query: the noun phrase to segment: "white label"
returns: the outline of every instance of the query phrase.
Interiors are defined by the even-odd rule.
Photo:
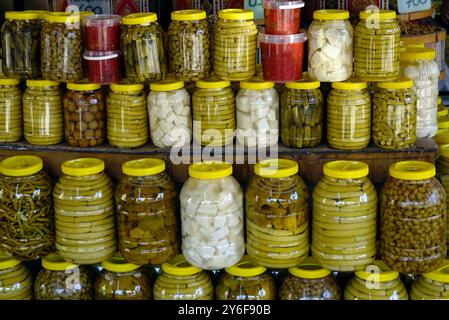
[[[256,20],[265,18],[264,17],[264,11],[262,5],[262,0],[245,0],[244,3],[244,8],[247,9],[252,10],[254,13],[254,17]]]
[[[110,14],[112,13],[111,4],[112,0],[69,0],[68,3],[70,5],[75,5],[79,7],[79,11],[91,11],[95,13],[96,14]]]
[[[431,8],[431,0],[397,0],[397,2],[398,12],[402,14],[416,12],[427,10]]]

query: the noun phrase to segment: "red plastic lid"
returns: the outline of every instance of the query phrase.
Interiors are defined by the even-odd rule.
[[[268,7],[272,9],[278,9],[283,10],[288,9],[286,10],[296,9],[304,7],[304,3],[302,0],[298,1],[277,0],[262,0],[262,6],[264,7]]]
[[[93,61],[105,60],[117,58],[120,54],[120,50],[112,51],[95,51],[85,50],[83,54],[83,58],[86,60]]]
[[[94,27],[103,26],[110,26],[117,25],[121,23],[121,16],[117,15],[105,14],[95,14],[97,15],[93,15],[84,17],[83,21],[83,25],[86,26],[90,27],[90,26]]]
[[[261,32],[260,31],[258,35],[258,39],[261,43],[278,44],[286,44],[301,43],[306,41],[307,39],[306,33],[295,34],[287,35],[274,35],[268,34]]]

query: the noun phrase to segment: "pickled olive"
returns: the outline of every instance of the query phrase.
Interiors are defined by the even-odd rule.
[[[23,134],[22,113],[22,93],[18,86],[19,84],[19,80],[13,79],[0,78],[0,142],[14,142],[20,140]]]
[[[447,196],[449,193],[449,146],[445,145],[439,145],[439,151],[440,157],[436,161],[437,177],[446,193],[446,230],[449,230],[449,220],[447,217],[447,213],[449,209],[449,197]],[[449,244],[449,232],[446,231],[446,243]]]
[[[449,278],[447,272],[448,267],[449,269],[449,261],[445,260],[441,267],[434,271],[423,275],[413,282],[410,292],[410,300],[449,300]]]
[[[0,300],[33,300],[33,281],[31,273],[24,264],[20,263],[20,261],[6,257],[0,256]]]

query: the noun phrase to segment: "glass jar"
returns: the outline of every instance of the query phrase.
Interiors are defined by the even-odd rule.
[[[355,76],[360,79],[368,82],[387,81],[392,80],[398,76],[400,72],[399,58],[400,50],[400,38],[401,32],[396,15],[396,11],[384,10],[368,10],[361,11],[359,17],[360,19],[355,29],[354,36],[354,68]]]
[[[210,43],[209,26],[206,17],[206,12],[202,10],[181,10],[170,13],[172,21],[168,30],[168,39],[170,71],[174,77],[187,83],[207,78],[209,76],[211,67],[209,43]]]
[[[0,300],[33,300],[33,281],[31,273],[25,265],[18,260],[4,256],[0,256]]]
[[[356,271],[361,270],[371,263],[376,255],[376,241],[377,193],[375,188],[368,178],[369,168],[366,163],[357,161],[333,161],[325,164],[323,168],[324,175],[315,188],[313,194],[312,255],[324,268],[334,271]]]
[[[327,136],[328,144],[335,149],[352,150],[362,149],[368,146],[371,138],[371,98],[367,89],[367,83],[356,80],[352,80],[347,82],[340,82],[332,83],[332,89],[327,98]]]
[[[279,97],[277,92],[274,88],[274,83],[257,80],[251,80],[240,83],[240,89],[236,98],[236,107],[237,127],[236,134],[238,143],[250,148],[258,147],[259,148],[266,148],[277,144],[279,135]]]
[[[53,195],[55,208],[56,226],[56,248],[65,260],[79,264],[93,264],[104,261],[116,252],[115,221],[112,182],[104,172],[104,160],[92,158],[80,158],[63,162],[61,166],[62,174],[54,188]]]
[[[262,0],[262,6],[264,10],[265,24],[266,33],[274,35],[287,35],[300,33],[300,29],[301,13],[300,9],[304,7],[304,2],[301,0],[297,1],[277,0]]]
[[[20,140],[23,134],[22,113],[22,93],[19,87],[20,79],[14,79],[0,78],[0,142],[14,142]]]
[[[222,79],[233,81],[247,80],[253,77],[256,72],[256,52],[257,30],[254,20],[254,14],[252,10],[234,9],[225,9],[218,12],[218,21],[214,27],[213,56],[213,63],[214,73]]]
[[[345,10],[317,10],[312,13],[314,19],[308,30],[308,73],[311,78],[323,82],[332,82],[345,81],[351,77],[353,69],[353,41],[354,33],[353,28],[349,20],[349,12]]]
[[[449,111],[447,107],[443,104],[441,96],[440,98],[439,96],[437,102],[438,106],[437,111],[438,118],[442,117],[447,116],[449,115]]]
[[[64,108],[65,130],[65,139],[70,146],[87,148],[101,145],[105,139],[105,113],[106,115],[104,98],[101,89],[101,85],[92,83],[81,82],[75,83],[68,83],[66,92],[63,100]]]
[[[176,208],[176,194],[174,181],[165,173],[165,160],[154,158],[145,158],[126,162],[122,166],[123,174],[115,191],[115,200],[117,208],[120,252],[128,262],[139,265],[150,264],[154,265],[161,264],[170,260],[178,253],[180,244],[177,235]]]
[[[103,269],[95,282],[95,300],[150,300],[152,296],[151,279],[147,274],[143,267],[127,262],[121,255],[117,254],[102,262]]]
[[[59,83],[45,80],[26,80],[27,88],[23,95],[23,118],[24,136],[28,143],[36,145],[51,145],[60,143],[64,140],[63,119],[62,93],[59,87]]]
[[[158,81],[164,79],[167,72],[167,68],[163,43],[163,31],[157,20],[157,13],[147,12],[145,13],[138,13],[130,14],[122,18],[121,41],[121,49],[123,50],[126,76],[130,83],[139,83],[148,84],[149,82]]]
[[[410,292],[410,300],[449,300],[449,260],[444,260],[443,265],[436,270],[422,275],[412,284]]]
[[[398,78],[393,81],[387,82],[381,82],[377,84],[378,89],[373,97],[373,112],[372,135],[373,141],[378,147],[386,149],[402,149],[412,147],[416,140],[417,117],[416,104],[416,97],[412,90],[413,82],[406,78]]]
[[[182,255],[178,255],[172,260],[163,264],[162,265],[162,274],[156,279],[153,290],[154,300],[212,300],[214,297],[214,286],[210,277],[207,272],[190,265]]]
[[[448,134],[449,132],[449,116],[446,116],[438,118],[438,128],[437,135],[441,135]]]
[[[6,20],[1,29],[1,36],[3,52],[2,65],[2,71],[8,78],[31,79],[40,77],[41,73],[41,63],[40,59],[41,53],[41,30],[45,17],[45,12],[36,11],[30,12],[28,11],[20,12],[9,11],[4,14]]]
[[[67,262],[61,257],[59,253],[51,253],[42,259],[42,263],[43,269],[40,270],[36,278],[34,285],[35,300],[93,300],[93,287],[91,281],[91,275],[87,268]]]
[[[257,264],[270,268],[286,268],[296,266],[306,258],[309,252],[308,211],[308,193],[306,185],[298,174],[298,164],[295,160],[279,159],[269,159],[257,163],[254,167],[254,176],[250,181],[245,197],[246,201],[247,253]]]
[[[107,134],[108,142],[113,146],[120,148],[131,148],[140,147],[146,144],[149,137],[148,118],[146,101],[146,97],[143,90],[144,86],[140,84],[131,84],[123,82],[118,84],[111,84],[109,93],[106,99],[107,109]]]
[[[216,78],[211,78],[207,80],[201,80],[196,82],[196,89],[192,97],[193,121],[193,139],[203,146],[224,146],[233,142],[235,126],[235,101],[234,94],[230,86],[230,82],[217,80]]]
[[[323,96],[320,90],[320,83],[316,81],[306,79],[301,81],[286,83],[285,88],[281,95],[281,135],[282,141],[286,146],[295,148],[314,147],[320,145],[322,136],[323,124]]]
[[[447,213],[449,210],[449,152],[449,143],[444,145],[439,145],[439,156],[436,161],[436,165],[437,177],[444,189],[446,194],[446,241],[447,245],[449,245],[449,233],[447,230],[449,230],[449,219],[447,219]]]
[[[404,161],[395,163],[390,166],[389,173],[390,177],[384,185],[380,195],[380,228],[381,250],[382,260],[391,268],[403,273],[421,274],[435,270],[441,264],[446,253],[446,195],[443,187],[435,177],[435,166],[431,163],[420,161]]]
[[[230,267],[226,268],[224,273],[219,277],[217,285],[215,289],[216,300],[275,300],[277,295],[275,282],[273,278],[266,268],[259,265],[251,260],[248,256],[244,256],[238,263]]]
[[[183,186],[180,195],[182,238],[182,251],[187,261],[194,266],[206,270],[213,270],[222,269],[236,264],[244,254],[245,248],[243,229],[243,192],[238,182],[232,175],[232,165],[224,162],[202,162],[189,165],[189,178]]]
[[[152,142],[158,147],[175,147],[179,148],[190,143],[192,138],[192,121],[190,107],[190,96],[188,92],[184,87],[184,81],[164,80],[150,85],[151,92],[148,97],[148,110],[150,125],[150,130]]]
[[[279,291],[279,296],[281,300],[340,300],[340,289],[330,270],[321,267],[312,257],[308,257],[306,260],[296,267],[289,268],[287,277],[282,280],[282,284]]]
[[[23,261],[34,260],[46,255],[54,250],[54,225],[53,218],[52,185],[50,177],[43,169],[43,162],[41,158],[34,156],[15,156],[4,159],[0,163],[0,247],[17,259]]]

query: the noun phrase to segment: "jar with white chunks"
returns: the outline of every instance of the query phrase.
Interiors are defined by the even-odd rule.
[[[232,175],[232,165],[225,162],[215,162],[209,161],[189,165],[189,178],[183,186],[181,192],[180,197],[182,228],[182,251],[187,261],[194,266],[206,270],[213,270],[226,268],[235,264],[240,260],[244,253],[245,249],[243,229],[243,192],[238,182]]]

